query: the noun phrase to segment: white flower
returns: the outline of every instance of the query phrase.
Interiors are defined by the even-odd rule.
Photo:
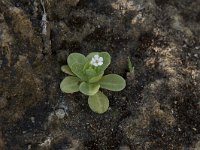
[[[103,64],[103,58],[101,57],[98,56],[100,55],[94,55],[94,56],[91,61],[90,64],[91,64],[97,67],[98,66],[104,65]]]

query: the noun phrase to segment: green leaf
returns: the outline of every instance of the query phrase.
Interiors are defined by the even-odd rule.
[[[81,64],[73,64],[71,70],[74,74],[82,80],[85,81],[87,80],[87,77],[83,70],[83,65]]]
[[[130,57],[128,57],[128,66],[129,72],[134,74],[134,68],[131,61]]]
[[[97,74],[95,70],[91,68],[89,68],[85,70],[86,74],[88,77],[89,78],[96,76],[96,74]]]
[[[79,87],[80,92],[81,92],[86,95],[93,95],[97,93],[100,87],[101,86],[97,83],[90,83],[82,82]]]
[[[93,96],[89,96],[88,101],[89,106],[91,109],[93,111],[97,113],[101,114],[107,111],[109,106],[109,101],[107,97],[103,93],[99,91],[100,92],[98,92],[94,95]]]
[[[79,87],[80,79],[76,77],[69,76],[69,77],[64,78],[61,83],[60,85],[60,89],[64,92],[67,93],[71,93],[78,92],[79,91]]]
[[[124,89],[126,85],[126,83],[124,79],[120,76],[116,74],[111,74],[103,76],[101,80],[99,81],[100,87],[108,90],[115,91],[120,91]]]
[[[61,66],[61,71],[67,74],[74,76],[76,74],[73,73],[68,65],[65,65]]]
[[[104,71],[109,65],[111,61],[111,55],[110,57],[109,53],[105,52],[94,52],[90,53],[89,56],[88,54],[86,58],[87,58],[89,62],[93,59],[91,58],[95,56],[93,55],[98,55],[103,58],[103,65],[101,66],[96,67],[100,69],[98,70]]]
[[[79,53],[72,53],[68,56],[67,61],[67,62],[70,68],[72,69],[72,65],[75,64],[82,64],[84,66],[87,61],[86,57],[83,55]]]
[[[97,76],[92,77],[87,81],[90,83],[94,83],[99,81],[102,77],[104,73],[105,72],[95,75]]]
[[[67,61],[69,66],[72,72],[80,78],[80,79],[85,80],[87,79],[83,71],[84,66],[87,62],[87,60],[85,56],[79,53],[72,53],[68,56]]]
[[[105,72],[98,72],[94,69],[92,68],[88,68],[90,69],[86,69],[85,71],[88,78],[88,82],[90,83],[94,83],[100,80],[102,77],[104,73]]]

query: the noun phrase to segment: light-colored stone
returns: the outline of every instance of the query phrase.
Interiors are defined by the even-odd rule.
[[[66,114],[64,110],[62,109],[57,109],[55,112],[56,116],[60,119],[63,119],[64,118]]]

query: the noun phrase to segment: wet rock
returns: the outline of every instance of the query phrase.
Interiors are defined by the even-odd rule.
[[[0,69],[2,67],[3,61],[4,60],[0,60]]]
[[[1,109],[7,106],[8,102],[6,98],[3,96],[1,97],[0,98],[0,109]]]
[[[0,149],[3,150],[5,149],[5,144],[3,139],[1,129],[0,132]]]
[[[57,53],[57,58],[58,62],[63,63],[61,64],[66,64],[67,62],[67,58],[69,54],[67,50],[59,50]]]
[[[18,33],[25,39],[29,39],[30,41],[33,36],[33,31],[32,24],[30,20],[26,14],[20,9],[16,7],[10,7],[9,10],[10,14],[12,18],[12,21],[14,32]]]
[[[195,145],[194,149],[196,150],[200,149],[200,141],[198,141]]]
[[[120,150],[131,150],[129,146],[123,145],[124,146],[120,146],[119,149]]]
[[[1,12],[0,14],[0,46],[3,48],[5,48],[9,46],[10,45],[12,45],[13,39],[13,37],[12,37],[10,32],[9,29],[8,25],[7,25],[3,14]]]
[[[200,8],[199,1],[179,0],[170,1],[156,0],[99,0],[95,1],[89,0],[43,0],[47,12],[48,28],[48,42],[41,36],[41,20],[44,12],[39,0],[0,0],[0,49],[4,49],[0,54],[3,65],[13,58],[9,67],[2,66],[0,75],[3,85],[0,89],[0,93],[8,94],[9,105],[4,106],[0,104],[1,109],[0,116],[2,120],[1,124],[4,134],[0,136],[0,149],[49,149],[112,149],[116,148],[125,149],[179,149],[186,146],[191,148],[197,139],[199,128],[199,96],[199,47],[199,12]],[[108,51],[112,57],[112,62],[105,73],[116,73],[125,76],[127,67],[127,57],[131,56],[135,69],[134,79],[127,79],[128,87],[119,92],[104,91],[110,100],[110,110],[104,114],[98,115],[90,111],[87,102],[87,98],[78,93],[66,94],[61,93],[59,86],[61,79],[60,65],[65,64],[68,55],[73,52],[79,52],[85,55],[93,51]],[[64,101],[68,104],[63,107],[57,106],[60,101]]]
[[[8,62],[8,66],[11,66],[12,62],[12,53],[11,48],[12,44],[14,41],[14,39],[10,32],[9,26],[7,24],[5,20],[5,18],[3,14],[1,12],[0,15],[0,46],[2,54],[5,54],[6,57]],[[2,61],[4,60],[0,60],[1,62],[0,61],[0,66],[1,68]]]
[[[197,104],[197,108],[200,109],[200,100]]]
[[[143,145],[152,145],[143,139],[149,134],[147,132],[151,130],[152,126],[152,123],[156,120],[160,126],[168,128],[169,126],[173,127],[176,122],[174,121],[176,121],[171,111],[171,107],[163,104],[164,103],[160,103],[161,101],[159,100],[162,93],[158,94],[157,92],[160,87],[164,84],[164,82],[158,80],[144,88],[142,93],[142,105],[141,105],[137,114],[135,117],[129,117],[122,122],[119,126],[119,127],[126,136],[133,144],[130,145],[139,149],[143,147]],[[161,109],[162,107],[165,108],[165,107],[168,109]],[[160,132],[160,128],[159,131],[157,132]],[[151,119],[154,118],[153,120]]]
[[[76,6],[80,0],[66,0],[67,4],[68,4],[72,6]]]
[[[67,17],[70,11],[71,7],[73,7],[77,5],[79,1],[80,0],[48,0],[47,4],[46,2],[45,5],[47,12],[47,16],[49,20],[58,19],[63,19]]]
[[[62,108],[58,109],[57,109],[55,113],[54,112],[49,114],[48,121],[45,128],[46,128],[51,134],[45,138],[43,142],[39,145],[40,148],[44,148],[59,149],[72,149],[77,150],[83,148],[83,146],[82,142],[78,139],[74,138],[70,133],[64,126],[66,125],[64,120],[64,122],[63,122],[64,116],[66,115],[64,109],[60,109]]]

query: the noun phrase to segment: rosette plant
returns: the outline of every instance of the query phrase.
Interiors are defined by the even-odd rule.
[[[61,70],[65,73],[69,75],[63,79],[60,85],[60,89],[65,93],[72,93],[80,91],[82,93],[89,96],[88,101],[89,106],[91,109],[93,111],[100,114],[106,112],[108,109],[109,105],[109,101],[106,95],[102,94],[104,93],[100,91],[100,89],[104,89],[112,91],[120,91],[124,89],[126,85],[126,83],[124,79],[120,76],[116,74],[109,74],[104,76],[104,72],[111,62],[111,58],[108,52],[93,52],[91,53],[85,57],[85,56],[79,53],[72,53],[68,56],[67,61],[68,65],[62,65]]]

